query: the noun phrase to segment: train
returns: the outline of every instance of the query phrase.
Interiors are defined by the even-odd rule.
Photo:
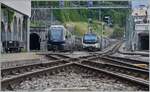
[[[6,41],[3,41],[2,44],[3,48],[3,52],[7,52],[5,53],[11,52],[9,53],[17,52],[21,52],[21,50],[23,47],[21,43],[22,42],[17,41],[10,40]]]
[[[70,40],[71,36],[71,35],[66,29],[63,25],[51,25],[49,29],[48,30],[48,34],[47,39],[48,37],[47,44],[47,50],[49,51],[53,50],[51,51],[58,51],[56,50],[62,51],[60,50],[65,50],[69,49],[68,45],[69,46],[67,42],[69,38]]]
[[[84,35],[82,39],[82,47],[84,50],[95,51],[96,49],[96,51],[101,49],[100,48],[99,37],[94,33],[88,33],[84,34]]]

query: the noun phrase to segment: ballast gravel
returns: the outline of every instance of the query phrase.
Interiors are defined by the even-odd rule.
[[[44,90],[48,88],[53,88],[51,89],[60,88],[75,88],[80,87],[86,88],[90,90],[107,91],[138,91],[142,90],[141,87],[140,87],[126,83],[124,83],[118,80],[119,79],[114,79],[106,76],[102,77],[98,77],[94,75],[85,73],[78,72],[74,72],[70,70],[69,71],[61,72],[57,74],[53,75],[44,76],[40,77],[34,77],[30,79],[27,79],[23,81],[18,85],[14,85],[14,90]]]

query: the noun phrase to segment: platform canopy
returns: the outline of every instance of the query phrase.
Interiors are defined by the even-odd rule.
[[[31,0],[0,0],[0,4],[1,3],[19,12],[30,17],[31,15]]]

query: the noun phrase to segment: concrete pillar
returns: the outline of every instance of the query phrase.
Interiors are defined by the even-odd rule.
[[[18,30],[19,28],[18,33],[19,41],[23,42],[22,41],[22,20],[20,18],[18,24]]]
[[[53,10],[51,8],[50,13],[50,22],[51,20],[50,24],[52,25],[53,23]]]
[[[8,23],[6,21],[4,25],[5,25],[4,31],[5,29],[5,40],[8,41],[8,36],[7,38],[8,32],[7,27],[8,29]]]
[[[0,26],[0,53],[2,52],[2,48],[1,35],[1,31],[2,33],[1,27],[1,23]],[[1,13],[1,2],[0,5],[0,24],[1,22],[1,16],[2,18]]]
[[[11,35],[11,39],[14,40],[14,36],[13,38],[14,34],[14,30],[13,26],[14,27],[12,22],[11,27],[11,33],[12,31]],[[13,22],[14,22],[14,21],[13,20]]]
[[[21,33],[21,39],[20,39],[22,43],[23,41],[23,28],[22,24],[23,26],[23,22],[22,20],[20,25],[21,27],[21,31],[20,29]]]
[[[30,18],[28,16],[27,21],[27,51],[30,52]]]
[[[16,30],[16,34],[15,32],[17,41],[19,41],[19,38],[18,40],[19,37],[18,38],[19,31],[19,25],[18,21],[19,23],[18,17],[17,17]]]
[[[103,39],[102,41],[103,35],[103,27],[100,28],[102,28],[101,31],[101,36],[100,47],[101,51],[103,48]],[[101,22],[101,26],[103,26],[102,22],[101,9],[99,9],[99,22]]]

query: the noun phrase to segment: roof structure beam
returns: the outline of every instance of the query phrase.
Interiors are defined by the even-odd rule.
[[[133,1],[131,0],[91,0],[94,1]],[[61,1],[59,0],[30,0],[33,1]],[[88,1],[86,0],[63,0],[66,1]]]
[[[128,6],[101,6],[97,7],[56,7],[52,8],[54,7],[50,8],[30,8],[33,10],[55,10],[68,9],[127,9],[131,7]]]

